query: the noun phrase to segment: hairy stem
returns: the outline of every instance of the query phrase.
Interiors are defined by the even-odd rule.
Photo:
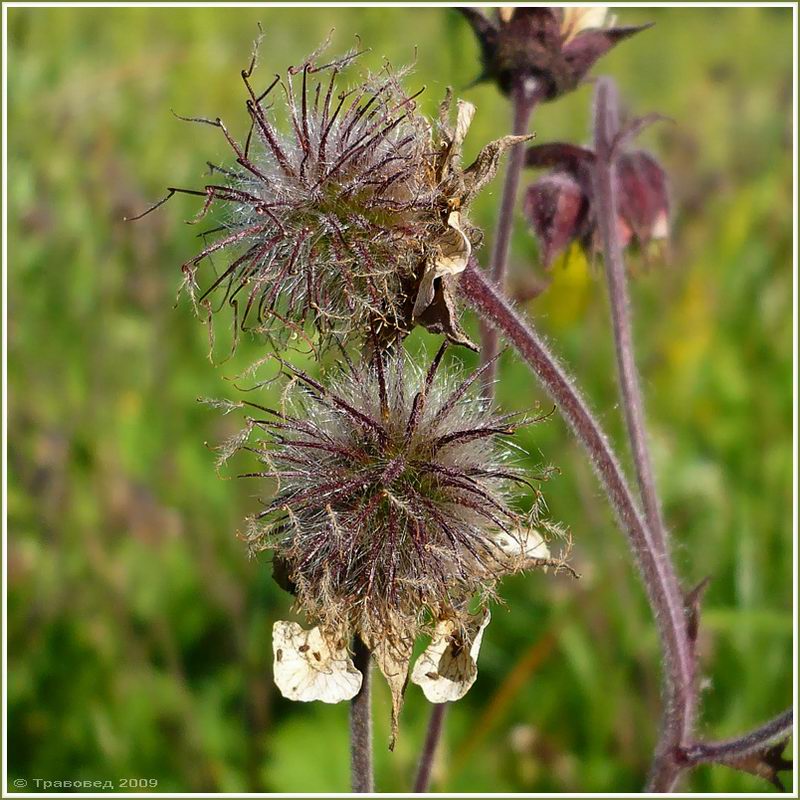
[[[463,274],[460,289],[467,302],[489,323],[495,326],[517,350],[531,368],[554,401],[589,456],[601,483],[627,537],[640,571],[657,626],[666,662],[666,680],[668,685],[691,689],[691,681],[686,682],[693,672],[693,654],[687,634],[683,597],[679,589],[671,563],[657,543],[639,508],[608,440],[574,383],[537,333],[513,308],[509,303],[471,262]],[[659,778],[658,786],[673,786],[679,772]]]
[[[618,381],[632,457],[655,558],[661,563],[666,592],[678,603],[682,595],[669,554],[666,535],[649,452],[641,387],[635,359],[628,287],[623,253],[617,230],[617,204],[614,161],[620,133],[620,125],[616,87],[609,78],[598,81],[595,97],[595,162],[593,174],[595,207],[602,243],[616,353]],[[666,672],[666,698],[661,734],[651,772],[650,791],[670,791],[680,771],[675,754],[691,738],[697,702],[694,658],[686,627],[683,623],[675,632],[677,646],[671,669]]]
[[[433,704],[429,720],[425,740],[419,762],[418,769],[413,788],[413,793],[424,793],[428,791],[432,768],[438,744],[442,734],[444,718],[446,713],[447,703]]]
[[[686,748],[683,754],[685,760],[691,765],[714,762],[719,763],[733,762],[752,754],[761,751],[773,742],[786,738],[793,733],[793,710],[789,709],[758,728],[738,737],[717,742],[696,743]]]
[[[372,752],[371,680],[370,669],[370,651],[358,636],[355,636],[353,663],[363,676],[362,685],[357,695],[352,699],[350,709],[351,775],[352,789],[354,793],[368,793],[374,791]]]
[[[510,150],[503,188],[500,208],[491,257],[490,274],[494,283],[504,289],[511,238],[513,229],[515,204],[521,175],[525,162],[526,145],[522,143],[516,145]],[[517,84],[512,93],[513,105],[513,120],[512,131],[513,135],[523,135],[527,133],[535,106],[540,98],[539,87],[534,80],[528,79]],[[481,353],[482,365],[492,361],[497,352],[497,334],[493,327],[481,322]],[[486,397],[492,397],[496,371],[496,362],[493,362],[484,374],[483,390]]]
[[[625,264],[617,228],[617,195],[615,181],[613,143],[619,132],[619,120],[615,88],[609,79],[600,79],[596,93],[594,190],[595,188],[595,209],[601,236],[616,352],[618,375],[627,431],[646,518],[656,538],[665,539],[663,522],[648,448],[642,395],[634,352],[630,303]]]

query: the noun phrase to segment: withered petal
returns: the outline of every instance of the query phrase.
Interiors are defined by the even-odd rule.
[[[459,275],[445,275],[434,281],[434,299],[415,321],[430,332],[437,334],[444,334],[449,342],[466,347],[478,353],[478,346],[470,340],[459,324],[458,314],[455,297]]]

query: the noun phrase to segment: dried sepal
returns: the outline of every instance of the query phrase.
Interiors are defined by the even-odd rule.
[[[413,311],[413,316],[416,320],[433,302],[435,294],[434,284],[437,279],[447,275],[458,275],[467,267],[472,250],[471,242],[462,229],[460,212],[452,211],[448,217],[447,223],[449,231],[442,236],[434,247],[434,252],[426,263],[426,267],[419,288]]]
[[[475,113],[474,105],[458,99],[455,124],[451,123],[453,94],[449,87],[439,110],[439,129],[433,145],[434,159],[433,169],[444,204],[442,212],[444,224],[432,237],[423,268],[416,282],[411,283],[407,292],[413,299],[409,316],[411,322],[421,325],[431,332],[445,334],[450,342],[476,350],[476,346],[461,329],[456,301],[456,277],[466,268],[473,250],[482,243],[482,233],[467,221],[468,207],[477,195],[496,174],[500,158],[509,147],[530,140],[533,136],[506,136],[485,146],[466,169],[461,168],[462,146]]]
[[[276,621],[273,627],[272,641],[274,658],[273,675],[276,686],[287,699],[304,702],[319,700],[326,703],[336,703],[351,699],[358,693],[364,677],[355,667],[343,641],[317,627],[305,630],[296,622]]]
[[[464,191],[461,198],[461,204],[468,205],[496,174],[501,156],[511,147],[528,142],[535,138],[535,133],[522,135],[507,135],[484,146],[479,152],[475,160],[464,172]]]
[[[432,282],[434,291],[432,300],[426,308],[415,318],[417,323],[423,326],[431,333],[445,335],[448,341],[456,345],[463,346],[475,352],[479,350],[478,346],[471,340],[461,326],[459,320],[460,316],[456,300],[458,293],[457,277],[445,275]]]
[[[474,683],[477,677],[477,661],[484,631],[492,617],[488,611],[470,617],[466,622],[460,623],[452,619],[440,620],[437,624],[430,644],[418,659],[411,673],[411,681],[420,686],[429,702],[436,704],[455,701],[462,698]]]
[[[413,646],[413,638],[388,639],[382,636],[373,642],[368,640],[367,645],[378,668],[385,680],[390,690],[392,707],[391,716],[391,728],[389,749],[393,750],[396,742],[399,726],[399,716],[402,708],[404,695],[408,683],[410,662]]]

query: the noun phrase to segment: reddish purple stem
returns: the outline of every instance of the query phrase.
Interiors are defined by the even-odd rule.
[[[370,663],[370,651],[357,635],[354,642],[353,664],[363,675],[362,685],[357,695],[351,700],[350,713],[351,775],[352,790],[355,793],[370,793],[374,791],[372,748],[371,686]]]
[[[668,606],[668,615],[663,619],[657,617],[663,630],[667,663],[665,678],[666,698],[660,738],[657,745],[648,786],[649,791],[665,792],[673,789],[682,769],[675,755],[690,740],[694,725],[697,702],[694,649],[686,626],[683,595],[671,560],[649,453],[642,395],[635,358],[626,270],[617,228],[618,217],[615,174],[615,162],[621,132],[616,88],[610,79],[604,78],[598,81],[595,97],[595,157],[593,174],[595,207],[602,244],[617,362],[617,373],[624,415],[632,457],[650,537],[653,559],[660,567],[658,574]]]
[[[684,693],[695,690],[691,681],[684,683],[693,673],[693,657],[688,641],[683,599],[671,563],[656,542],[639,508],[618,461],[606,437],[574,383],[537,333],[513,308],[509,303],[472,263],[463,273],[460,288],[466,300],[481,317],[501,331],[532,369],[557,406],[588,454],[596,472],[626,534],[640,570],[657,625],[667,663],[667,681],[671,687],[677,687],[669,696],[684,698]],[[683,725],[684,716],[682,712],[674,718]],[[670,725],[677,724],[670,715]]]
[[[522,143],[514,146],[510,151],[503,189],[500,209],[491,258],[490,274],[494,283],[504,290],[509,252],[513,229],[516,200],[521,174],[525,164],[526,145]],[[512,94],[513,100],[513,135],[523,135],[527,133],[535,106],[541,98],[540,89],[531,78],[517,85]],[[482,320],[481,325],[481,364],[490,364],[497,354],[497,332]],[[483,392],[486,397],[493,397],[497,364],[493,361],[484,376]]]

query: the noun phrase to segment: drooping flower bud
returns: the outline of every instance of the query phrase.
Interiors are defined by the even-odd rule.
[[[504,94],[510,94],[515,87],[533,81],[540,87],[543,99],[552,100],[575,89],[596,61],[621,41],[650,26],[616,27],[613,20],[608,24],[606,7],[501,7],[493,20],[477,8],[467,7],[459,9],[469,22],[479,42],[483,64],[482,80],[494,80]]]
[[[634,238],[640,246],[645,247],[650,241],[668,239],[670,224],[669,225],[670,207],[666,173],[651,155],[643,151],[622,152],[617,161],[617,171],[619,215],[630,229],[630,235],[625,244]]]
[[[567,248],[570,243],[583,237],[587,223],[589,206],[588,199],[579,182],[566,172],[559,172],[544,177],[530,186],[525,194],[524,205],[524,212],[534,231],[541,245],[541,259],[544,266],[549,267],[556,256]]]
[[[540,244],[543,265],[547,266],[573,242],[579,242],[590,254],[599,249],[592,177],[595,155],[591,150],[564,143],[551,143],[529,147],[526,157],[526,165],[537,168],[551,168],[550,172],[529,186],[525,193],[524,212]],[[668,239],[670,208],[666,173],[652,155],[640,150],[622,151],[615,156],[615,179],[617,202],[617,230],[622,246],[634,245],[644,250],[653,242]]]
[[[531,513],[522,513],[511,506],[512,489],[530,485],[514,462],[505,440],[514,432],[516,416],[495,413],[473,390],[481,370],[462,381],[439,369],[443,347],[425,374],[417,371],[400,351],[386,360],[376,354],[371,366],[350,367],[329,386],[287,365],[295,383],[288,396],[286,411],[262,409],[263,417],[250,419],[246,434],[235,442],[256,453],[264,468],[254,476],[276,482],[275,496],[253,522],[249,537],[253,550],[270,549],[281,564],[282,584],[294,590],[297,608],[314,627],[306,631],[288,622],[275,623],[276,680],[283,694],[292,699],[334,702],[352,697],[360,685],[343,645],[356,634],[366,643],[392,691],[395,726],[407,680],[413,644],[419,633],[430,632],[434,639],[412,677],[436,703],[461,697],[475,679],[477,652],[486,614],[473,615],[471,604],[485,605],[500,578],[522,569],[563,563],[552,559],[532,526],[557,533],[557,528],[540,519],[538,502]]]

